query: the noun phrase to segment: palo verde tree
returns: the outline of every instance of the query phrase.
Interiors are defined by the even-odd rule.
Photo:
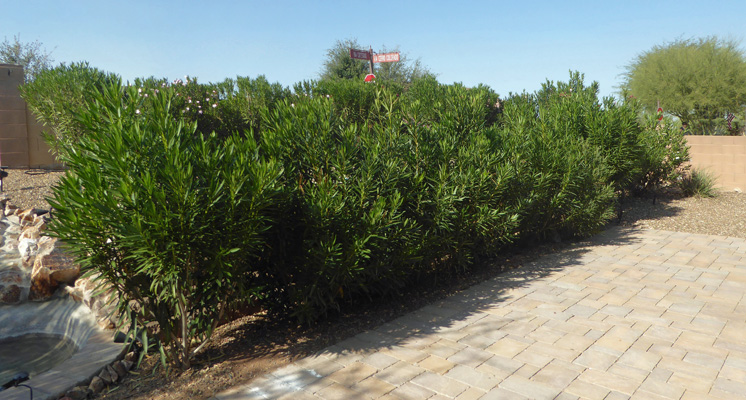
[[[369,71],[369,63],[364,60],[352,59],[349,54],[350,48],[365,50],[365,46],[360,45],[356,39],[337,40],[333,47],[327,50],[326,57],[320,75],[320,79],[356,79],[364,77]],[[398,62],[375,63],[375,74],[379,79],[391,80],[402,83],[408,83],[417,78],[430,74],[429,70],[423,66],[419,59],[412,61],[405,54],[401,54]],[[399,51],[398,47],[388,50],[385,46],[380,49],[374,50],[383,53]]]
[[[655,111],[659,102],[664,111],[677,117],[696,133],[711,133],[724,123],[724,116],[728,113],[737,113],[746,101],[746,56],[737,42],[730,40],[722,40],[714,37],[680,40],[656,46],[640,55],[626,67],[625,80],[621,88],[625,94],[637,97],[648,111]]]
[[[36,76],[42,71],[50,68],[53,60],[48,52],[43,48],[41,43],[37,41],[26,43],[21,42],[20,35],[14,37],[11,42],[6,38],[0,45],[0,63],[20,65],[24,67],[25,73],[25,82],[33,81]]]

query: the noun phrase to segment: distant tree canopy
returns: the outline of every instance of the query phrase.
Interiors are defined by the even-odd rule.
[[[0,63],[20,65],[24,67],[25,75],[25,82],[33,81],[36,76],[42,71],[50,68],[53,61],[49,53],[43,48],[41,43],[37,41],[26,43],[20,42],[20,36],[14,36],[12,43],[6,37],[0,45]]]
[[[348,53],[351,48],[363,50],[368,50],[367,46],[361,46],[356,39],[337,40],[333,47],[327,50],[326,57],[320,75],[320,79],[362,79],[369,71],[369,62],[362,60],[352,59]],[[410,61],[406,54],[400,54],[400,62],[375,63],[374,72],[377,78],[405,83],[410,82],[417,78],[430,74],[429,70],[423,66],[419,60]],[[398,47],[391,49],[384,47],[373,51],[381,53],[395,52],[399,51]]]
[[[626,94],[636,96],[648,110],[655,110],[659,101],[664,111],[677,117],[697,133],[712,133],[718,126],[724,124],[724,118],[727,113],[739,113],[746,101],[746,57],[736,41],[708,37],[697,39],[678,40],[662,45],[656,46],[640,55],[626,68],[625,79],[622,89]]]

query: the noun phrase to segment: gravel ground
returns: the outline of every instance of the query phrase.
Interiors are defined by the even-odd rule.
[[[52,187],[60,178],[64,172],[51,170],[37,169],[7,169],[8,177],[3,179],[3,194],[8,198],[10,203],[22,209],[32,208],[36,208],[48,210],[50,207],[45,198],[52,196]]]
[[[626,200],[621,224],[627,226],[633,226],[645,229],[653,229],[746,238],[746,194],[735,192],[720,192],[716,198],[701,198],[695,197],[683,198],[674,194],[663,195],[657,198],[654,205],[652,199],[632,198]]]

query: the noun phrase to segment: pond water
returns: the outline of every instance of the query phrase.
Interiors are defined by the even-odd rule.
[[[22,371],[27,373],[32,377],[49,370],[67,360],[77,351],[77,347],[71,339],[59,334],[37,333],[31,333],[19,336],[0,338],[0,384],[6,383],[18,373]]]

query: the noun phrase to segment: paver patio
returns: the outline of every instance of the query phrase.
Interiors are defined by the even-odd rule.
[[[523,268],[502,275],[351,338],[253,381],[250,385],[236,387],[217,395],[217,399],[558,399],[746,399],[746,239],[662,231],[614,228],[570,249],[543,258]]]

